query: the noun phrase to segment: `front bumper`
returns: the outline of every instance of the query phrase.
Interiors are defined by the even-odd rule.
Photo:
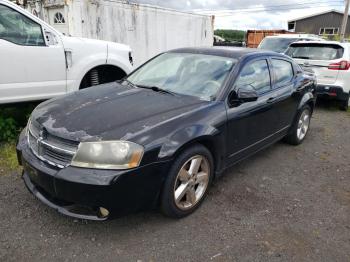
[[[317,96],[321,98],[333,99],[347,101],[349,97],[349,94],[345,92],[344,92],[342,87],[338,86],[327,85],[319,84],[316,89]]]
[[[55,209],[61,213],[73,217],[94,220],[102,220],[156,207],[161,187],[170,165],[170,160],[163,162],[154,163],[130,170],[105,170],[81,168],[73,167],[69,166],[62,169],[55,168],[38,159],[31,151],[28,146],[23,134],[22,134],[17,145],[17,152],[19,161],[23,166],[23,179],[25,184],[29,191],[45,204]],[[109,212],[108,217],[101,216],[100,207],[106,208]]]

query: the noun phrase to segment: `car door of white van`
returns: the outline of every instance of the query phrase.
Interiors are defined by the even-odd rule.
[[[53,97],[62,94],[66,93],[66,64],[64,48],[58,37],[54,43],[49,44],[49,40],[43,27],[25,14],[6,5],[0,4],[0,103],[6,103],[26,101],[41,100]],[[44,32],[46,39],[44,38]]]

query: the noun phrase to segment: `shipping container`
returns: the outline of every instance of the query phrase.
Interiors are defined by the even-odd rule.
[[[63,33],[67,35],[112,41],[129,45],[133,49],[133,53],[136,65],[140,64],[157,54],[164,51],[176,48],[185,47],[200,47],[213,45],[214,27],[213,28],[214,17],[206,15],[178,11],[161,7],[141,4],[129,3],[128,1],[108,0],[28,0],[26,8],[32,13],[38,16]]]

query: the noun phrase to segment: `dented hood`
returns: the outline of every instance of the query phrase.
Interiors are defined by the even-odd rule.
[[[161,93],[146,89],[129,87],[123,86],[117,83],[110,83],[79,91],[65,96],[52,99],[41,104],[33,111],[32,120],[37,122],[49,132],[57,136],[78,141],[90,141],[106,139],[111,140],[130,140],[134,135],[147,132],[167,122],[180,118],[209,103],[190,96],[175,96],[168,94]]]

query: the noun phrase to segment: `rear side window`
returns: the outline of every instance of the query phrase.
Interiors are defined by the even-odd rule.
[[[278,59],[272,59],[272,66],[274,71],[275,79],[275,84],[278,86],[288,83],[291,81],[294,75],[293,68],[291,63],[287,61]]]
[[[252,88],[260,94],[269,91],[271,88],[270,74],[267,62],[264,58],[264,60],[260,60],[252,62],[244,67],[242,70],[236,83],[237,88],[244,88],[248,86]]]
[[[342,58],[344,51],[343,47],[333,44],[311,44],[305,43],[307,44],[292,44],[286,52],[287,55],[293,58],[305,59],[314,60],[333,60],[337,59]]]
[[[40,25],[23,15],[16,11],[6,6],[0,5],[0,38],[19,45],[34,46],[44,46],[45,43],[41,27]]]

